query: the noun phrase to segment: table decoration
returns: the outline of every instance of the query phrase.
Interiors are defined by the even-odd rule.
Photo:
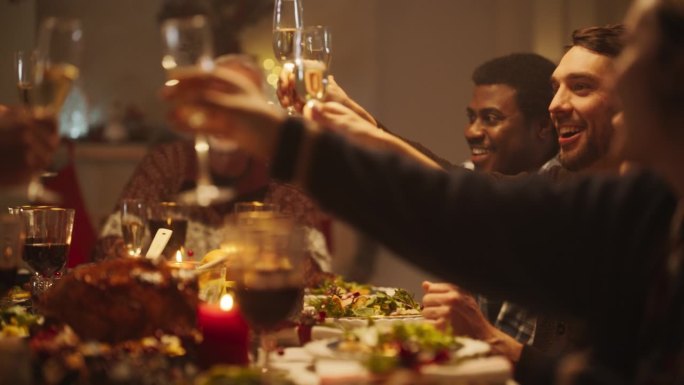
[[[232,294],[228,293],[223,295],[219,304],[205,303],[200,303],[198,307],[198,327],[203,336],[199,351],[201,365],[206,368],[216,364],[229,364],[244,365],[248,364],[249,329],[247,324],[235,303]]]

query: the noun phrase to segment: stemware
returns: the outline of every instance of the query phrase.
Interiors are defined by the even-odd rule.
[[[322,100],[325,95],[327,83],[327,75],[329,66],[331,59],[331,35],[328,27],[324,26],[308,26],[295,31],[294,42],[295,84],[295,92],[301,103],[308,103],[313,100]]]
[[[162,253],[162,254],[167,261],[174,261],[178,253],[182,253],[185,246],[188,223],[185,207],[175,202],[160,202],[148,205],[148,221],[150,234],[156,234],[160,228],[170,229],[173,232]]]
[[[82,32],[80,20],[76,19],[48,17],[41,24],[38,34],[38,43],[34,52],[24,52],[20,51],[15,53],[15,68],[18,91],[21,100],[30,110],[36,119],[52,119],[56,120],[74,82],[79,76],[79,68],[82,45]],[[29,201],[34,202],[54,203],[59,201],[59,196],[48,190],[42,185],[40,177],[53,175],[48,173],[38,173],[32,177],[27,192]]]
[[[43,206],[23,206],[17,208],[9,209],[11,213],[19,216],[22,220],[26,237],[23,250],[23,259],[34,271],[31,284],[33,294],[37,296],[52,286],[57,275],[66,266],[73,228],[75,210],[71,209]]]
[[[241,222],[237,227],[241,241],[231,265],[231,278],[235,280],[235,295],[243,315],[252,330],[256,332],[264,350],[264,358],[261,362],[263,372],[270,372],[266,334],[295,313],[301,305],[303,293],[303,270],[302,266],[304,258],[303,248],[304,236],[301,227],[288,217],[274,212],[261,211],[259,216],[248,222]]]
[[[284,76],[288,76],[294,69],[294,37],[295,31],[303,26],[303,9],[301,0],[275,0],[274,7],[274,11],[272,41],[273,50],[275,57],[282,65]],[[294,115],[296,111],[292,103],[285,98],[280,97],[280,103],[287,111],[288,115]]]
[[[134,257],[140,257],[144,244],[147,222],[147,206],[144,201],[137,199],[124,199],[121,204],[121,229],[126,249],[129,256]]]
[[[21,219],[17,216],[9,214],[0,214],[0,299],[2,299],[10,290],[15,285],[18,267],[20,263],[24,236]]]
[[[184,72],[209,71],[213,69],[213,46],[210,26],[207,18],[201,15],[196,15],[189,17],[168,19],[163,22],[161,28],[164,46],[164,55],[162,61],[162,65],[166,71],[167,77],[166,85],[171,86],[175,85]],[[230,200],[235,194],[233,189],[217,186],[213,183],[210,172],[209,155],[209,141],[206,135],[198,133],[195,136],[195,150],[197,158],[198,172],[195,189],[179,194],[178,201],[187,205],[197,205],[205,207],[213,203],[218,203]],[[200,128],[206,120],[206,115],[200,110],[188,107],[185,122],[191,128]]]

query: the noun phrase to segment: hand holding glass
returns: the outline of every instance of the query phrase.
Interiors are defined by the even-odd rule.
[[[161,63],[167,73],[167,86],[174,86],[178,82],[177,78],[185,72],[209,71],[213,69],[213,47],[211,31],[207,18],[199,14],[191,17],[171,19],[164,21],[161,28],[165,52]],[[196,133],[195,140],[195,148],[198,166],[197,185],[195,189],[179,195],[178,200],[185,204],[191,205],[208,206],[213,203],[229,201],[234,195],[234,190],[227,188],[220,188],[213,183],[210,173],[209,154],[209,143],[206,135]],[[185,123],[191,128],[200,128],[206,120],[205,112],[188,106],[185,114],[187,118]]]

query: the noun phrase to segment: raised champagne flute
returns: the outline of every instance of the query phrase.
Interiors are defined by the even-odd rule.
[[[62,208],[42,206],[23,206],[9,210],[11,213],[17,215],[21,218],[26,236],[23,251],[23,260],[35,271],[31,281],[32,293],[36,297],[52,286],[57,275],[66,266],[70,246],[74,220],[74,210]]]
[[[59,121],[58,116],[75,80],[79,77],[79,69],[82,46],[82,30],[80,20],[67,18],[48,17],[40,24],[36,49],[32,52],[16,52],[15,57],[17,84],[21,101],[26,105],[37,119],[48,119]],[[41,176],[51,176],[55,174],[43,173],[35,174],[29,183],[27,195],[30,202],[55,203],[59,201],[59,195],[46,189],[41,182]]]
[[[272,40],[273,51],[276,59],[281,63],[284,73],[283,75],[287,77],[294,69],[294,35],[296,30],[302,28],[303,24],[303,9],[301,0],[275,0],[274,9]],[[281,92],[279,92],[279,99],[281,104],[287,111],[289,115],[294,115],[296,111],[291,99],[282,97]]]
[[[324,26],[308,26],[295,31],[294,39],[295,87],[295,93],[300,103],[307,104],[314,100],[322,101],[326,91],[328,70],[331,60],[331,35],[328,27]]]
[[[241,236],[231,268],[231,278],[235,279],[235,293],[241,312],[252,330],[257,333],[263,349],[264,357],[261,361],[261,370],[267,374],[272,373],[269,363],[269,351],[265,335],[299,312],[302,304],[304,280],[303,274],[304,246],[304,234],[302,228],[285,216],[272,211],[271,215],[262,215],[254,216],[252,221],[240,221],[237,230]],[[237,215],[264,214],[264,210]]]
[[[183,73],[190,73],[200,71],[210,71],[214,68],[213,57],[213,43],[210,25],[207,18],[201,14],[183,18],[171,18],[164,21],[161,27],[164,49],[162,65],[166,71],[167,77],[166,86],[173,86],[178,83],[178,78],[183,76]],[[209,152],[210,147],[207,136],[198,132],[195,136],[195,148],[197,159],[197,176],[195,189],[179,194],[178,201],[186,205],[196,205],[205,207],[215,203],[227,202],[235,196],[234,189],[216,186],[211,178]],[[199,129],[206,120],[206,115],[200,110],[189,107],[184,110],[185,122],[190,128]]]

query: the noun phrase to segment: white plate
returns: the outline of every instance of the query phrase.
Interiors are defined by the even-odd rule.
[[[346,360],[351,359],[362,359],[365,355],[364,353],[342,352],[338,351],[336,347],[339,342],[339,338],[329,338],[310,342],[303,347],[307,352],[317,358],[338,359]],[[483,356],[490,351],[490,346],[485,342],[464,337],[455,337],[456,341],[462,345],[460,349],[456,350],[452,355],[452,359],[456,361]]]
[[[379,326],[390,325],[397,322],[406,323],[418,323],[425,322],[423,315],[399,315],[397,316],[384,316],[362,317],[353,317],[331,318],[325,320],[338,325],[343,328],[348,329],[368,326],[368,321],[370,317],[373,320],[374,324]]]

